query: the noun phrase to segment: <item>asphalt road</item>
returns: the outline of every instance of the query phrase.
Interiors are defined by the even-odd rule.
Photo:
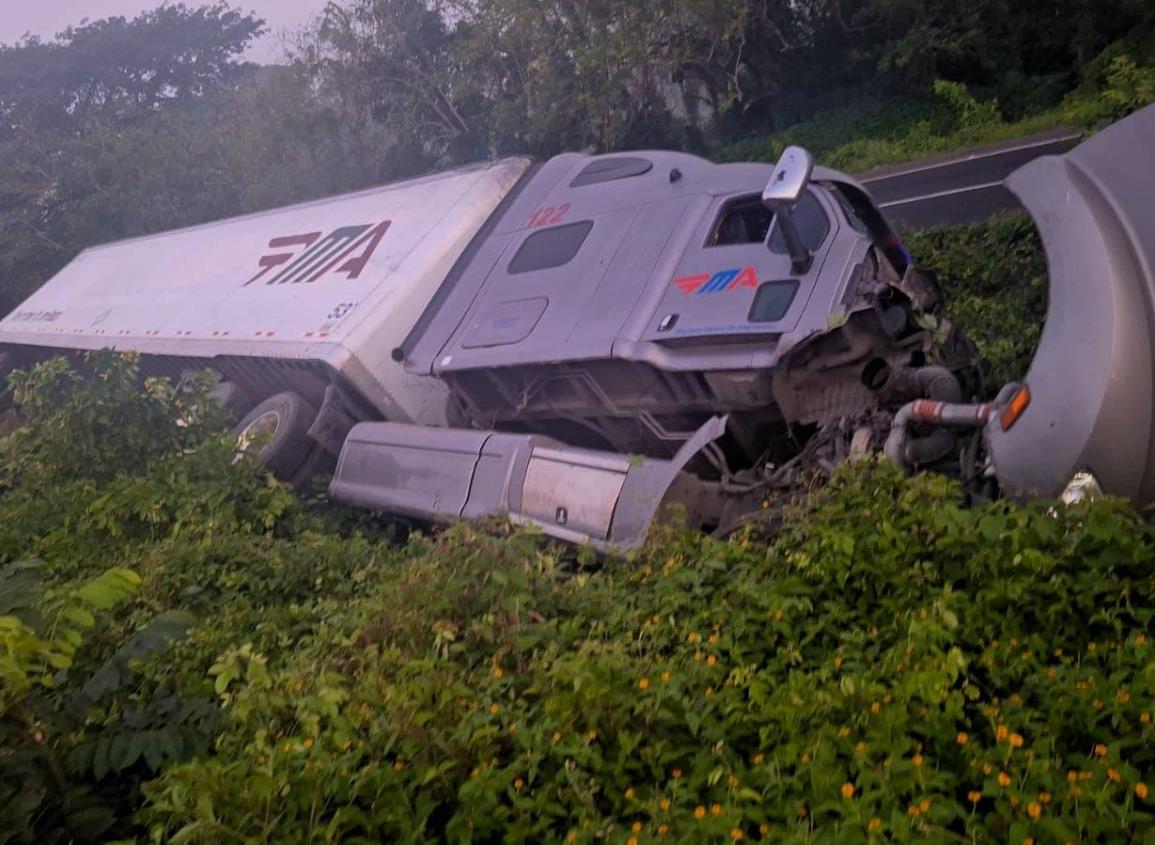
[[[874,169],[856,177],[865,185],[891,222],[899,228],[924,228],[980,222],[1000,213],[1019,207],[1016,198],[1003,187],[1002,181],[1015,169],[1040,156],[1063,153],[1077,144],[1081,137],[1076,130],[1060,129],[1037,135],[958,153],[934,157],[911,163]]]

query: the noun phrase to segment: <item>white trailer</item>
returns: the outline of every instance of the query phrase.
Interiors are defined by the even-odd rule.
[[[197,359],[218,359],[224,373],[261,399],[267,387],[293,387],[315,367],[329,368],[386,419],[444,426],[447,389],[438,379],[408,374],[390,357],[474,239],[531,165],[527,158],[510,158],[327,199],[87,249],[0,323],[0,343],[9,348],[68,350],[131,349],[176,368],[195,365]]]

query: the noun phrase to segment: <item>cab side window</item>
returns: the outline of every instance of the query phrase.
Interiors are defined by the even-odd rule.
[[[522,244],[508,265],[508,274],[515,274],[538,271],[563,266],[573,259],[585,241],[593,225],[593,221],[583,221],[542,230],[530,235]]]
[[[758,243],[764,242],[769,231],[773,217],[772,213],[761,201],[760,196],[755,195],[732,200],[723,206],[716,223],[705,246],[710,247]]]
[[[820,202],[811,191],[807,191],[794,208],[792,216],[804,246],[811,251],[817,250],[825,240],[830,230],[830,222]],[[788,254],[789,250],[780,228],[775,228],[770,240],[769,246],[772,251],[779,254]]]

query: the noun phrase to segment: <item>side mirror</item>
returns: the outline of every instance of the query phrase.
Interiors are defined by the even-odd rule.
[[[802,147],[792,146],[784,150],[762,194],[762,201],[773,213],[781,230],[792,260],[792,272],[801,275],[809,271],[814,257],[802,242],[792,216],[793,207],[803,195],[810,181],[814,165],[812,156]]]
[[[810,181],[814,165],[812,156],[804,148],[792,146],[785,149],[778,162],[762,195],[762,202],[772,208],[783,205],[793,206],[802,196]]]

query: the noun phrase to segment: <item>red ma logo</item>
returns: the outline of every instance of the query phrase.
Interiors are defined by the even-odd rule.
[[[391,223],[387,220],[377,224],[368,224],[342,227],[322,238],[322,232],[272,238],[267,246],[271,249],[290,251],[272,253],[259,258],[260,271],[246,282],[245,286],[258,281],[277,268],[283,268],[265,281],[267,285],[305,282],[311,283],[330,273],[344,274],[349,280],[356,280],[368,264]]]
[[[734,268],[718,271],[712,274],[702,274],[679,277],[674,278],[674,283],[687,295],[695,293],[702,294],[718,293],[740,287],[758,288],[758,283],[755,269],[751,267]]]

